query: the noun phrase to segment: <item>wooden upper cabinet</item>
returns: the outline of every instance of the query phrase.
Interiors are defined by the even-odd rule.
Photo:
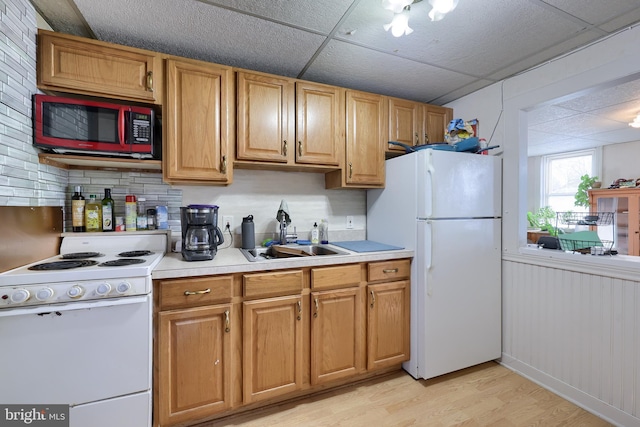
[[[395,98],[389,98],[389,140],[403,143],[410,146],[441,142],[445,142],[445,134],[448,123],[452,120],[453,114],[453,110],[449,108],[421,103],[413,101]],[[405,149],[396,145],[388,144],[387,151],[392,152],[400,152],[404,153]]]
[[[355,188],[377,188],[384,187],[385,179],[385,148],[387,144],[388,128],[388,113],[386,97],[380,95],[356,91],[346,90],[346,149],[345,162],[341,171],[326,173],[325,178],[325,187],[330,188],[350,187]]]
[[[422,125],[422,104],[417,102],[395,98],[388,98],[389,118],[389,141],[396,141],[411,146],[419,145],[421,143]],[[397,145],[389,144],[387,150],[394,151],[405,152],[405,149]]]
[[[241,160],[286,163],[296,147],[293,139],[294,80],[282,77],[242,72],[237,72],[237,117],[238,123],[237,146],[237,159]]]
[[[39,88],[82,94],[159,104],[163,101],[162,85],[163,81],[161,55],[153,52],[108,43],[39,29],[38,38],[38,62],[37,83]]]
[[[424,133],[422,142],[423,144],[443,142],[445,141],[445,134],[447,126],[453,117],[453,110],[450,108],[426,104],[423,107],[423,125]]]
[[[336,87],[306,82],[296,82],[296,142],[295,159],[296,163],[339,166],[344,144],[344,89]]]
[[[166,92],[166,101],[163,107],[163,171],[165,182],[194,182],[227,184],[232,182],[232,157],[230,150],[234,134],[233,105],[233,70],[229,67],[199,61],[176,59],[167,59],[166,64],[167,87]]]
[[[295,165],[305,166],[339,167],[342,158],[344,139],[344,89],[336,87],[263,74],[237,71],[238,132],[236,157],[240,165],[260,165],[267,168],[270,163],[289,167]]]

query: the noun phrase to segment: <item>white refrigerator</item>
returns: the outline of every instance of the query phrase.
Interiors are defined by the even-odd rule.
[[[501,199],[502,165],[500,157],[425,149],[386,160],[386,186],[382,190],[367,190],[367,239],[415,250],[411,270],[411,359],[403,365],[404,369],[415,378],[431,378],[501,357]]]

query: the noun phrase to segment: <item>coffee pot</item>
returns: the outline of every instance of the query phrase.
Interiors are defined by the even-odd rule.
[[[182,248],[182,255],[184,259],[188,261],[211,260],[214,258],[217,252],[217,247],[225,241],[221,229],[217,226],[218,214],[218,206],[212,205],[189,205],[181,208]]]

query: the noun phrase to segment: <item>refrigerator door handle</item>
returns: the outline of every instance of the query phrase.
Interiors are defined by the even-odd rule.
[[[434,187],[433,179],[435,172],[435,170],[432,159],[433,150],[429,150],[429,153],[427,157],[426,167],[426,171],[428,176],[428,192],[430,199],[427,203],[426,199],[425,201],[428,212],[425,212],[427,217],[431,217],[433,214],[433,209]]]
[[[432,290],[433,292],[432,284],[432,280],[429,280],[429,274],[432,267],[432,252],[433,244],[432,221],[425,221],[426,228],[425,229],[426,233],[425,246],[425,265],[426,263],[425,271],[425,275],[427,287],[427,296],[432,296]]]

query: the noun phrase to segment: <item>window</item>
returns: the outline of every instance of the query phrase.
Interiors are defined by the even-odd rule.
[[[541,206],[550,206],[554,211],[559,212],[571,211],[578,212],[585,212],[589,208],[574,206],[574,197],[580,182],[580,177],[585,174],[592,176],[598,175],[600,154],[600,149],[590,149],[567,153],[544,156],[542,163],[542,193]]]

